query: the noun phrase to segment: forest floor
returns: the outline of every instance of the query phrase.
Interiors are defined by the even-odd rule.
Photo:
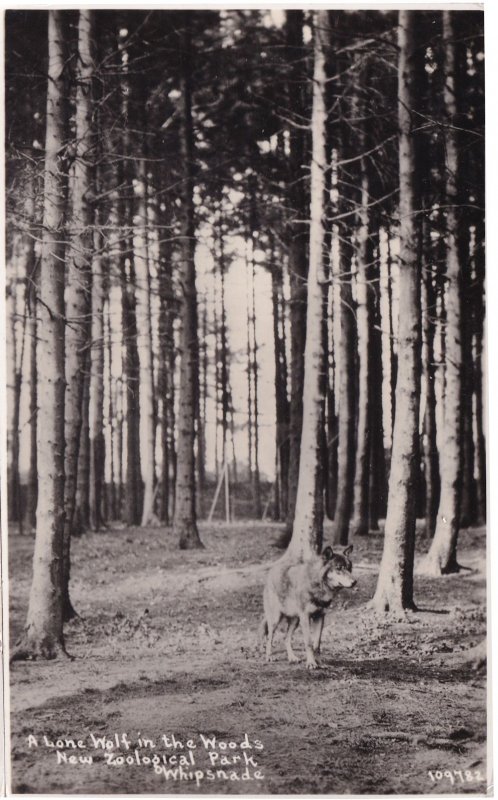
[[[201,524],[204,551],[177,551],[169,529],[111,529],[73,541],[72,600],[81,616],[67,626],[66,645],[74,660],[14,663],[10,672],[12,791],[19,793],[307,793],[486,793],[486,678],[466,659],[466,652],[484,638],[486,629],[485,530],[462,532],[458,560],[470,570],[439,579],[416,578],[415,593],[420,610],[399,623],[380,622],[364,608],[374,591],[382,546],[380,534],[355,540],[353,564],[358,584],[353,592],[344,591],[326,619],[322,651],[323,669],[309,673],[302,664],[290,665],[285,661],[282,636],[276,638],[276,661],[265,665],[257,645],[257,629],[262,613],[262,589],[268,565],[280,555],[271,545],[280,528],[273,523]],[[33,538],[10,534],[10,638],[14,645],[25,621],[31,573]],[[163,757],[185,755],[189,767],[165,766]],[[80,740],[82,747],[53,748],[57,739]],[[295,634],[296,650],[302,653],[299,629]],[[105,753],[96,739],[108,736]],[[153,739],[154,749],[142,737]],[[157,772],[152,762],[158,756]]]

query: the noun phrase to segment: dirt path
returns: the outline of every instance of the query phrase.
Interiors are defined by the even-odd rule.
[[[382,544],[381,537],[371,536],[354,543],[358,590],[343,595],[325,623],[323,669],[315,673],[285,663],[282,639],[277,640],[277,662],[265,665],[257,649],[256,632],[261,612],[261,589],[269,562],[279,555],[271,546],[277,526],[252,524],[231,526],[218,525],[202,528],[206,551],[180,554],[164,529],[113,530],[84,537],[74,543],[73,601],[83,617],[67,627],[67,647],[76,660],[14,665],[11,672],[12,788],[14,792],[119,793],[484,793],[486,789],[486,679],[465,662],[465,652],[485,636],[484,531],[464,532],[460,561],[473,570],[438,580],[416,578],[416,598],[422,611],[400,624],[379,623],[365,611],[365,602],[372,596]],[[11,536],[11,639],[15,642],[24,621],[29,587],[32,539]],[[91,738],[127,734],[107,755]],[[81,741],[86,747],[57,749],[46,745],[62,737]],[[187,760],[183,768],[160,760],[181,755]],[[69,756],[91,758],[93,763],[69,763]],[[152,761],[155,755],[160,759],[156,774]]]

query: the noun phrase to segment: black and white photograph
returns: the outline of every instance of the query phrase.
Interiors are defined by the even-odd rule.
[[[487,588],[488,328],[485,256],[484,11],[478,3],[316,6],[134,8],[128,5],[4,9],[4,384],[6,449],[2,452],[2,546],[5,772],[4,792],[17,795],[491,795],[493,787],[489,750]]]

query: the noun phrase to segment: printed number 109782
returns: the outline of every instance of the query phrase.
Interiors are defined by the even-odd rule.
[[[433,771],[429,770],[428,774],[433,783],[439,782],[447,778],[453,786],[456,783],[462,783],[462,784],[474,782],[482,782],[484,779],[480,771],[481,770],[472,770],[468,769],[466,770],[439,770]]]

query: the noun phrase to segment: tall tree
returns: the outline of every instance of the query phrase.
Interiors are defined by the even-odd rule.
[[[75,124],[76,156],[71,177],[72,219],[66,292],[66,394],[65,509],[63,571],[63,598],[65,619],[70,619],[75,613],[69,597],[70,545],[76,496],[78,460],[82,420],[82,405],[85,376],[90,364],[89,353],[91,325],[91,264],[93,248],[93,208],[89,197],[92,186],[91,161],[94,156],[93,111],[92,93],[93,71],[92,43],[93,39],[93,12],[83,9],[79,13],[78,36],[78,55],[76,75],[76,101]]]
[[[277,468],[276,483],[278,490],[277,496],[279,509],[278,518],[282,515],[286,517],[288,497],[287,498],[289,462],[289,403],[287,391],[287,370],[285,328],[285,320],[283,308],[282,270],[276,260],[275,248],[272,237],[270,248],[270,264],[272,283],[273,322],[274,344],[275,376],[276,444],[276,464]]]
[[[447,306],[445,378],[446,390],[440,459],[441,471],[441,492],[435,533],[428,553],[421,568],[426,574],[439,575],[459,570],[456,553],[460,518],[460,495],[462,472],[462,434],[461,374],[462,368],[461,315],[461,253],[459,249],[459,228],[462,224],[460,208],[458,118],[459,109],[457,102],[458,91],[457,56],[454,27],[454,12],[443,11],[443,37],[445,45],[444,84],[444,100],[446,117],[445,138],[446,160],[446,302]]]
[[[474,254],[475,272],[475,290],[474,311],[475,343],[474,383],[476,410],[475,416],[476,432],[476,474],[478,518],[479,524],[484,524],[486,520],[486,444],[484,432],[483,387],[483,375],[485,300],[484,292],[485,282],[484,225],[482,220],[477,222],[475,229],[475,250]]]
[[[292,122],[289,131],[289,148],[287,186],[288,201],[291,212],[288,224],[288,269],[290,280],[290,382],[288,502],[286,531],[280,543],[283,547],[289,543],[293,527],[298,483],[301,437],[303,415],[304,355],[306,336],[306,282],[308,271],[308,257],[309,237],[307,226],[302,223],[308,218],[309,192],[303,172],[303,164],[307,163],[307,135],[302,125],[307,115],[306,90],[306,72],[303,66],[303,35],[304,15],[302,10],[293,9],[286,12],[286,41],[289,64],[287,92]]]
[[[198,386],[198,348],[195,258],[194,179],[194,144],[192,114],[192,52],[189,13],[185,12],[183,16],[181,95],[181,148],[183,168],[181,222],[181,274],[182,300],[180,349],[181,355],[180,372],[175,509],[173,527],[174,535],[178,538],[180,550],[203,547],[198,533],[196,517],[195,455],[194,451]]]
[[[313,13],[314,57],[312,128],[310,251],[307,293],[306,341],[304,361],[303,421],[296,507],[292,538],[287,551],[289,557],[307,558],[321,549],[323,536],[323,466],[322,455],[325,395],[325,359],[323,330],[326,305],[327,279],[326,261],[324,252],[325,236],[324,226],[326,151],[326,54],[329,41],[328,11],[320,10]]]
[[[358,413],[353,510],[351,525],[351,532],[358,535],[368,534],[369,516],[370,462],[371,440],[373,432],[371,410],[371,345],[373,314],[372,303],[373,298],[371,280],[373,261],[373,251],[369,217],[369,182],[365,161],[363,159],[361,181],[361,198],[359,214],[360,221],[357,237],[356,257],[357,267],[356,283],[357,287],[357,308],[356,313],[358,337]],[[360,148],[365,149],[364,140],[360,141]]]
[[[28,332],[30,344],[30,375],[29,379],[30,393],[29,409],[30,431],[30,455],[28,485],[27,512],[27,524],[30,531],[36,532],[36,513],[38,490],[38,473],[37,463],[38,459],[37,446],[38,397],[37,336],[38,338],[37,303],[36,297],[38,292],[39,272],[38,258],[36,257],[28,290],[30,309]]]
[[[374,266],[375,272],[375,279],[372,274],[372,283],[369,288],[371,293],[372,311],[372,328],[370,338],[369,358],[370,362],[369,374],[370,416],[369,423],[371,431],[370,466],[369,505],[369,531],[379,531],[379,518],[385,518],[387,498],[386,462],[384,444],[383,399],[383,371],[381,310],[379,237],[376,235],[375,260]]]
[[[334,278],[340,280],[340,323],[341,337],[339,343],[339,379],[338,470],[338,490],[334,524],[336,542],[347,545],[353,501],[355,464],[355,438],[356,406],[355,399],[356,347],[356,328],[355,309],[352,288],[353,251],[349,218],[347,216],[340,228],[341,233],[339,248],[338,269],[334,268]],[[344,184],[340,192],[343,214],[350,210],[346,195],[347,178],[344,178]]]
[[[131,102],[133,85],[129,75],[129,60],[130,50],[127,29],[123,27],[119,32],[119,47],[121,58],[121,114],[122,126],[121,143],[123,150],[124,160],[118,163],[118,209],[120,233],[119,242],[119,253],[122,313],[122,332],[124,348],[124,373],[126,377],[126,483],[124,516],[128,525],[137,525],[141,522],[142,494],[140,442],[140,366],[137,343],[137,329],[135,283],[135,271],[132,222],[133,216],[133,176],[131,168],[131,159],[132,147],[130,133]]]
[[[148,225],[146,160],[142,157],[137,159],[134,186],[136,204],[134,220],[134,256],[136,287],[137,346],[140,366],[141,413],[143,418],[141,427],[145,446],[145,457],[141,460],[144,491],[141,522],[142,527],[150,524],[154,517],[154,504],[156,477],[155,470],[155,452],[156,420],[154,396],[154,383],[150,289],[151,291],[148,257]]]
[[[173,322],[174,316],[175,300],[172,281],[173,255],[170,238],[166,229],[161,235],[159,246],[160,261],[159,266],[159,286],[160,302],[159,325],[160,357],[160,369],[159,380],[162,399],[161,428],[162,458],[160,519],[166,523],[170,523],[171,505],[170,500],[174,485],[171,480],[174,462],[174,377],[175,355]]]
[[[436,296],[431,255],[432,250],[427,219],[424,219],[423,231],[424,245],[424,272],[422,276],[423,341],[423,356],[422,360],[425,382],[425,409],[423,425],[423,447],[425,490],[425,506],[426,536],[432,537],[435,530],[440,487],[439,482],[439,456],[436,437],[436,400],[435,383],[436,373],[434,348],[435,328]]]
[[[418,215],[420,196],[418,183],[419,165],[417,132],[418,118],[416,114],[420,73],[424,66],[420,62],[420,44],[417,38],[417,11],[400,10],[398,21],[398,44],[399,50],[398,77],[399,167],[399,214],[400,218],[398,368],[396,391],[396,413],[394,427],[387,515],[385,528],[384,545],[377,586],[372,605],[377,611],[403,614],[405,609],[413,609],[413,576],[415,529],[415,499],[417,478],[420,368],[420,264],[421,246],[420,223]]]
[[[90,455],[89,500],[90,526],[94,530],[99,530],[103,523],[103,490],[105,486],[105,454],[104,421],[104,349],[105,345],[104,330],[104,273],[103,240],[100,230],[100,219],[96,215],[94,234],[94,249],[92,263],[92,277],[91,300],[92,311],[91,326],[91,337],[89,403],[89,439]],[[108,390],[111,397],[111,385]],[[112,417],[109,422],[112,426]]]
[[[64,11],[52,10],[48,12],[48,73],[45,150],[43,228],[38,306],[40,318],[38,345],[38,358],[43,367],[38,376],[39,423],[37,428],[38,462],[38,501],[33,573],[24,637],[12,659],[32,657],[53,658],[65,651],[63,633],[62,568],[64,521],[64,403],[65,399],[64,334],[64,223],[67,193],[67,167],[64,160],[66,139],[67,117],[66,65]]]
[[[9,326],[7,341],[7,396],[8,418],[7,434],[8,470],[8,497],[9,519],[13,521],[19,521],[19,501],[20,487],[19,464],[19,410],[20,398],[19,373],[17,364],[18,360],[18,347],[16,330],[17,312],[17,297],[18,281],[16,277],[7,288],[6,295],[6,309]],[[16,235],[12,255],[14,262],[18,257],[18,244],[21,236]]]
[[[289,435],[289,469],[286,530],[277,543],[282,547],[287,547],[291,539],[296,502],[303,417],[304,351],[306,340],[306,283],[308,268],[309,232],[303,221],[307,219],[309,208],[309,189],[302,165],[307,163],[308,134],[302,125],[308,114],[307,91],[306,52],[303,41],[304,12],[299,9],[291,9],[286,12],[285,30],[288,66],[287,91],[287,103],[291,121],[289,128],[289,152],[286,177],[288,204],[290,211],[286,231],[288,243],[288,268],[290,287],[289,312],[290,326],[290,364]]]

